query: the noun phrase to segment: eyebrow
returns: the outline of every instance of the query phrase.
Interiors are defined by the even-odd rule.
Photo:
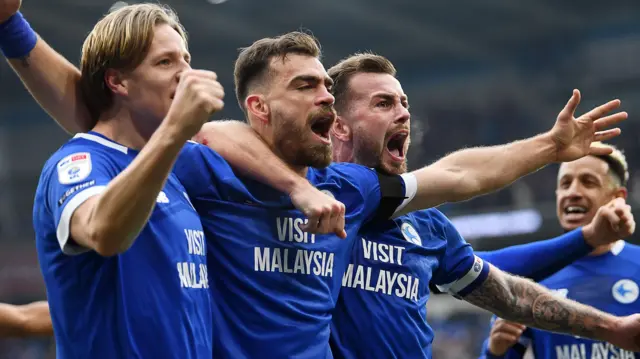
[[[387,93],[377,93],[373,95],[373,98],[379,98],[387,101],[394,102],[396,97],[397,96]],[[408,97],[405,95],[400,96],[400,102],[405,102],[407,105],[408,110],[410,106],[408,102]]]
[[[333,85],[333,81],[330,77],[326,77],[325,76],[324,81],[320,78],[312,75],[300,75],[293,78],[290,83],[292,84],[298,82],[303,82],[315,84],[322,82],[328,87],[334,86]]]

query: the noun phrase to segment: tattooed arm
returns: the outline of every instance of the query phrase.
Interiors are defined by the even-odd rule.
[[[507,274],[492,266],[491,267],[488,277],[481,285],[464,297],[465,300],[477,306],[490,311],[502,318],[545,330],[575,335],[598,340],[608,341],[612,339],[612,333],[618,331],[620,325],[619,318],[573,301],[556,296],[543,287],[529,280]]]

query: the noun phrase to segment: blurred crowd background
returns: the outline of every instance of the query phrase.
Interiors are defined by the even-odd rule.
[[[623,136],[613,142],[625,151],[630,167],[630,203],[637,206],[640,193],[633,190],[640,182],[639,168],[640,88],[640,5],[637,1],[557,0],[516,1],[502,0],[471,1],[367,0],[178,0],[162,1],[176,10],[189,33],[194,67],[215,70],[230,97],[220,118],[241,119],[241,113],[233,98],[233,63],[238,49],[257,39],[299,29],[309,29],[323,43],[324,63],[327,68],[343,57],[359,51],[371,51],[386,56],[395,63],[399,78],[410,100],[412,115],[412,148],[409,154],[410,168],[426,165],[450,152],[464,147],[499,144],[528,137],[549,129],[575,87],[582,91],[583,99],[579,113],[617,97],[631,116],[622,126]],[[35,253],[32,220],[33,195],[44,160],[69,137],[33,101],[4,60],[0,64],[0,302],[21,303],[46,297]],[[475,249],[484,250],[548,238],[561,233],[555,217],[554,194],[557,166],[552,165],[519,181],[507,189],[467,202],[442,206]],[[41,36],[73,63],[78,64],[82,42],[94,23],[110,9],[127,3],[102,0],[23,0],[23,13]],[[429,303],[430,324],[436,329],[435,359],[475,359],[488,329],[488,315],[457,300],[440,295]],[[52,340],[0,340],[0,359],[54,358]]]

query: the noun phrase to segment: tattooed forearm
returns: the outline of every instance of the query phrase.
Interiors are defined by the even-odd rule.
[[[592,308],[567,299],[554,296],[551,292],[539,285],[529,280],[510,275],[491,267],[489,275],[484,283],[464,298],[468,302],[488,310],[502,318],[545,330],[571,334],[593,339],[602,340],[604,333],[615,325],[615,317]]]

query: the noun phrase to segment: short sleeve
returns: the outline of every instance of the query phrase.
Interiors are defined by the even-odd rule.
[[[364,201],[363,206],[363,211],[365,222],[388,219],[404,205],[407,198],[407,193],[408,185],[403,176],[395,175],[388,175],[367,167],[355,164],[341,163],[334,165],[334,168],[352,183]]]
[[[173,171],[185,189],[190,198],[198,198],[204,196],[218,198],[216,184],[225,180],[225,177],[233,178],[234,174],[228,163],[216,152],[206,146],[190,141],[184,146],[177,159]]]
[[[439,267],[434,274],[433,278],[433,282],[441,292],[448,292],[457,296],[463,296],[469,293],[479,285],[487,278],[489,270],[489,265],[480,258],[474,255],[473,249],[462,237],[450,221],[440,212],[434,209],[429,211],[433,214],[433,222],[434,230],[441,235],[446,241],[446,248],[440,259]]]
[[[58,161],[45,168],[48,180],[44,189],[48,207],[53,215],[56,228],[56,236],[62,251],[66,254],[79,254],[89,250],[80,246],[70,239],[70,225],[71,219],[77,208],[90,198],[103,192],[110,181],[117,173],[112,163],[98,150],[87,148],[75,149],[70,150]]]

